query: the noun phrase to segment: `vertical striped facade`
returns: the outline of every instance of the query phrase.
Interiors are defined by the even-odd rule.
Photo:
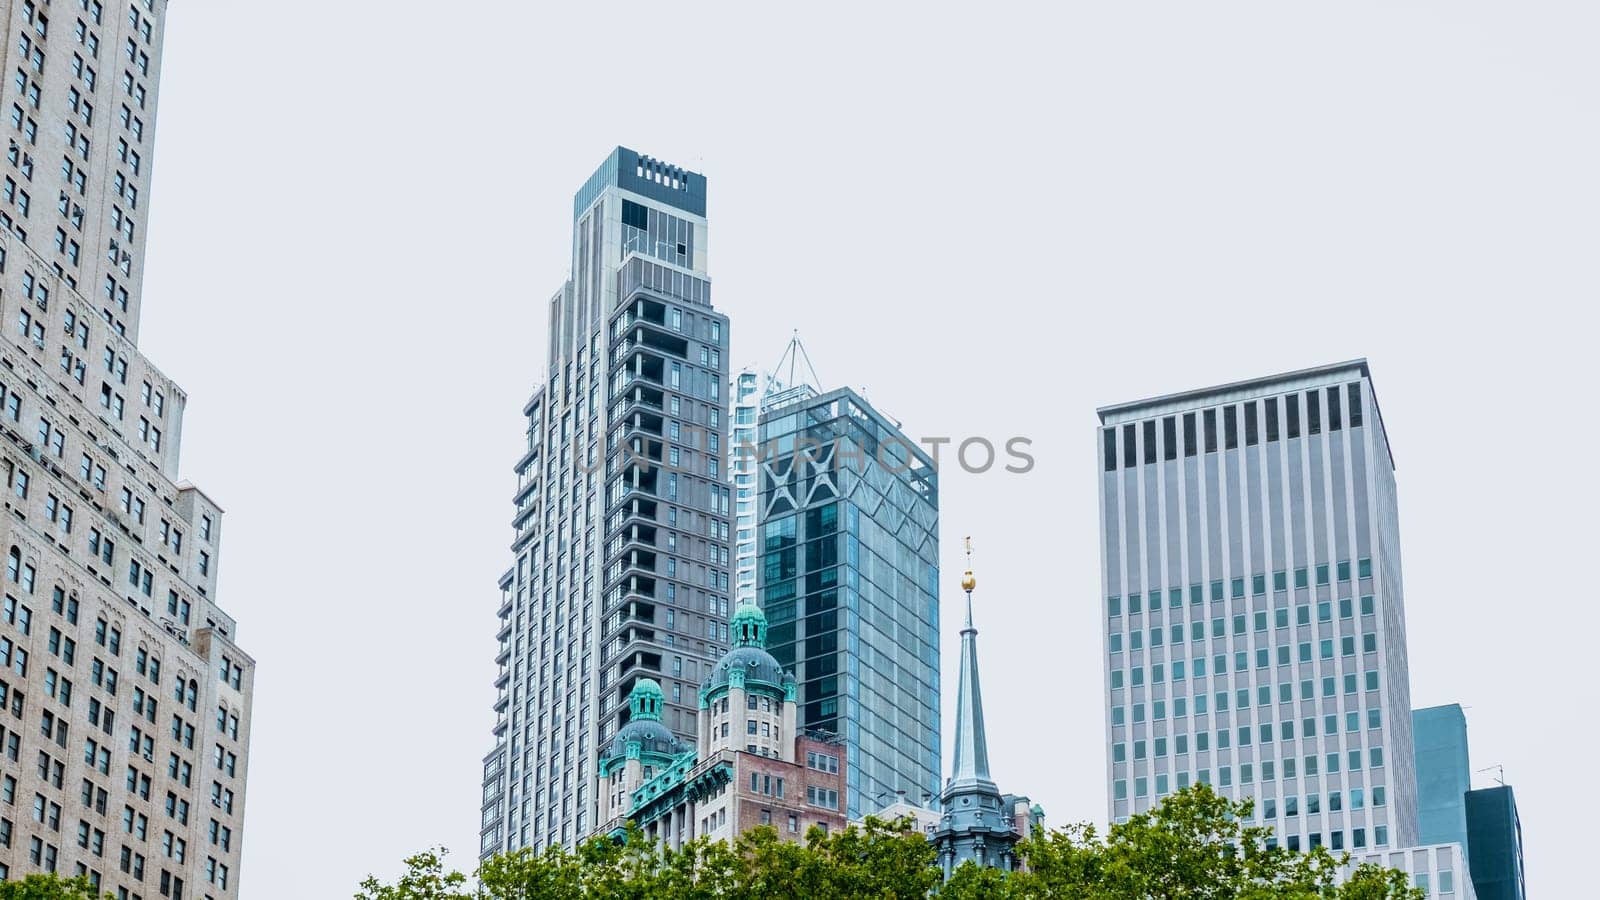
[[[1109,812],[1118,821],[1154,806],[1162,796],[1198,780],[1233,798],[1255,798],[1255,821],[1272,826],[1282,844],[1303,850],[1318,845],[1355,851],[1416,844],[1417,819],[1404,610],[1393,463],[1364,360],[1103,408],[1097,440],[1100,496]]]

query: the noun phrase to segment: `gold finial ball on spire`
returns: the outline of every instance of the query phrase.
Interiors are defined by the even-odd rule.
[[[969,536],[964,539],[964,548],[968,566],[963,575],[961,583],[963,590],[969,594],[975,589],[976,584],[976,580],[971,567],[971,561],[973,549],[971,537]]]

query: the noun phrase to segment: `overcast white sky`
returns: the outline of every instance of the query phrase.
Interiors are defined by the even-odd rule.
[[[798,327],[825,382],[856,385],[916,435],[1031,436],[1038,465],[1028,476],[946,474],[942,487],[947,681],[953,698],[960,535],[979,545],[979,621],[993,770],[1003,789],[1031,794],[1057,824],[1105,816],[1093,431],[1097,405],[1359,356],[1368,356],[1398,463],[1414,703],[1467,705],[1474,767],[1501,763],[1519,795],[1533,892],[1558,896],[1592,877],[1592,715],[1596,591],[1581,568],[1596,546],[1595,314],[1600,211],[1600,15],[1590,3],[1105,3],[1047,11],[984,2],[955,13],[811,5],[791,17],[757,6],[213,0],[172,4],[167,32],[142,345],[189,393],[182,470],[228,510],[220,597],[259,663],[243,878],[246,900],[348,896],[366,872],[394,873],[403,854],[442,842],[467,866],[476,852],[481,757],[490,747],[496,577],[505,569],[521,407],[546,359],[541,308],[568,271],[571,194],[616,143],[707,173],[714,301],[733,318],[733,362],[771,365]]]

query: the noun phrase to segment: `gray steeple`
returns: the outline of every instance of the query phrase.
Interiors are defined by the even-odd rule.
[[[933,837],[946,878],[963,863],[970,860],[980,866],[1010,870],[1016,866],[1012,849],[1020,836],[1013,829],[1011,813],[989,773],[976,646],[977,633],[972,616],[972,592],[977,584],[970,568],[971,542],[967,541],[969,567],[961,580],[967,604],[962,640],[954,768],[942,794],[942,817]]]
[[[954,755],[954,766],[946,790],[965,785],[983,785],[992,791],[996,789],[990,777],[976,646],[977,631],[973,622],[971,589],[975,582],[970,571],[964,577],[963,586],[966,591],[966,615],[965,626],[961,633],[961,655]]]

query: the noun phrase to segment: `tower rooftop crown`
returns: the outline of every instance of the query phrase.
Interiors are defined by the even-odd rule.
[[[605,159],[575,195],[573,215],[575,223],[607,187],[616,187],[676,208],[691,215],[703,217],[706,211],[706,180],[703,175],[618,145]]]

